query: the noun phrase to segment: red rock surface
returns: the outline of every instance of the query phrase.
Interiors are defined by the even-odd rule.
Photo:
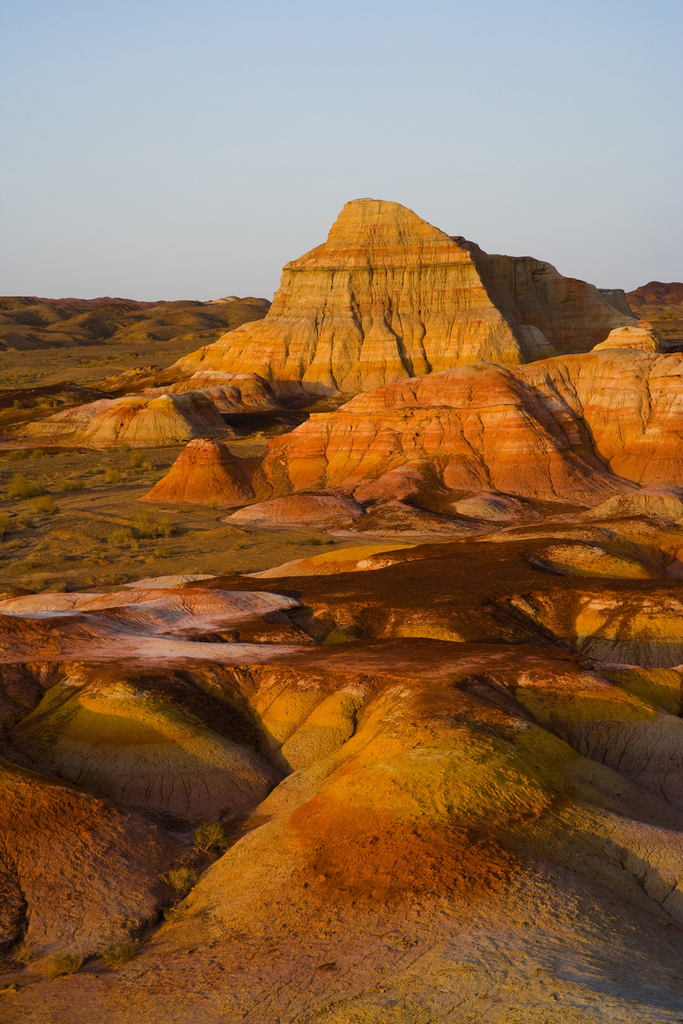
[[[245,503],[254,497],[247,470],[240,459],[234,457],[223,443],[206,438],[198,438],[188,444],[165,476],[140,501],[180,504],[205,504],[214,501],[227,506]]]
[[[628,492],[648,483],[683,484],[683,466],[679,448],[679,410],[683,404],[683,356],[667,356],[626,347],[545,360],[519,368],[478,364],[400,382],[360,395],[330,415],[315,415],[288,435],[272,440],[261,467],[253,479],[257,495],[315,488],[342,487],[362,501],[400,497],[456,493],[456,498],[486,490],[576,504],[595,504],[612,494]]]
[[[280,392],[303,401],[306,392],[315,394],[356,393],[401,379],[479,361],[518,364],[560,352],[585,351],[606,338],[612,328],[635,322],[608,304],[591,284],[562,277],[551,265],[529,258],[490,256],[463,239],[450,237],[399,204],[362,198],[346,204],[324,244],[285,266],[280,288],[265,319],[230,332],[214,344],[182,358],[174,368],[184,375],[206,370],[262,374]]]

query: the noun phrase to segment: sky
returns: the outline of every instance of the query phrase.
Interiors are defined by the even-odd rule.
[[[147,300],[252,295],[273,297],[283,264],[321,243],[346,200],[369,197],[400,202],[448,233],[465,235],[490,252],[535,256],[553,263],[564,274],[628,290],[652,280],[683,280],[682,5],[679,0],[544,0],[248,0],[0,0],[0,294],[93,297],[106,294]]]

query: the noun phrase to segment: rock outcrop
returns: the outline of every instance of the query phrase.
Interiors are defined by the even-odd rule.
[[[124,443],[137,447],[152,447],[186,441],[205,436],[227,436],[230,432],[214,403],[201,393],[194,392],[189,394],[150,396],[141,395],[114,399],[103,399],[67,410],[29,424],[22,432],[30,437],[50,443],[98,448]]]
[[[645,352],[630,345],[512,367],[477,364],[399,382],[358,396],[331,414],[315,415],[288,435],[272,440],[262,464],[253,479],[257,496],[320,488],[342,488],[360,501],[406,499],[419,504],[449,497],[450,502],[485,490],[575,505],[594,505],[610,496],[652,484],[683,485],[683,469],[679,441],[680,409],[683,405],[683,356]]]
[[[175,371],[187,375],[203,370],[262,374],[281,395],[303,402],[307,394],[354,394],[398,380],[481,361],[516,365],[562,352],[586,351],[605,339],[613,328],[635,323],[634,319],[614,309],[591,284],[562,277],[551,265],[532,259],[487,255],[474,244],[445,234],[399,204],[360,198],[345,205],[324,244],[285,266],[280,289],[265,320],[230,332],[213,345],[188,355],[175,364]]]
[[[335,495],[305,495],[297,494],[254,504],[242,509],[228,517],[226,521],[232,524],[241,525],[249,524],[267,527],[307,525],[325,527],[335,527],[349,525],[363,516],[363,507],[348,498]]]
[[[164,394],[185,394],[191,392],[199,392],[215,405],[220,414],[239,414],[282,410],[283,406],[271,389],[267,381],[256,373],[238,374],[215,371],[205,371],[199,370],[189,378],[166,387],[150,388],[144,391],[145,395],[156,396]]]
[[[199,438],[190,442],[180,455],[166,475],[140,500],[150,502],[180,504],[205,504],[212,502],[227,506],[245,503],[254,497],[247,470],[240,459],[234,457],[223,443],[206,438]]]

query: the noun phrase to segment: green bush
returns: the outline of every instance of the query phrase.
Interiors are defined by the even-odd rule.
[[[231,844],[231,840],[219,823],[201,825],[195,834],[193,842],[196,849],[211,856],[220,856],[228,849]]]
[[[38,514],[44,514],[51,515],[57,512],[58,510],[56,503],[49,495],[32,498],[30,504],[33,511]]]
[[[176,892],[186,893],[196,884],[198,877],[197,873],[194,868],[184,865],[172,869],[159,876],[161,880]]]
[[[111,967],[115,969],[122,966],[134,958],[138,950],[138,945],[132,941],[122,943],[113,944],[106,948],[102,954],[102,959]]]
[[[54,980],[59,977],[75,973],[82,966],[83,958],[74,954],[56,954],[47,961],[44,970],[44,974],[47,980]]]
[[[323,542],[317,538],[309,538],[302,543],[311,546],[321,546]]]
[[[8,490],[8,497],[14,499],[27,499],[39,496],[45,493],[45,488],[28,479],[23,473],[15,473],[10,482]]]

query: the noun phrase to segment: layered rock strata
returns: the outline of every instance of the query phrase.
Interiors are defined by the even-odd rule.
[[[231,505],[245,503],[255,496],[249,480],[249,474],[243,460],[237,459],[223,443],[206,438],[199,438],[190,442],[177,459],[169,471],[142,500],[150,502],[201,504],[216,502],[220,505]]]
[[[273,439],[252,484],[259,497],[313,488],[342,488],[361,502],[400,499],[416,502],[458,498],[483,491],[590,506],[613,495],[656,483],[683,485],[683,468],[679,448],[680,409],[683,405],[683,358],[624,347],[540,361],[523,368],[476,364],[395,383],[357,397],[331,414],[316,415],[286,436]]]
[[[528,258],[490,256],[463,239],[447,235],[399,204],[362,198],[346,204],[323,245],[285,266],[280,289],[265,320],[233,330],[214,344],[182,358],[174,368],[185,376],[201,370],[262,374],[281,394],[301,400],[305,394],[356,393],[399,380],[478,361],[518,364],[560,353],[587,350],[606,338],[611,329],[636,322],[609,304],[591,284],[563,277],[549,264]]]
[[[204,436],[225,436],[230,432],[213,402],[201,393],[194,392],[190,394],[150,396],[139,395],[115,399],[103,399],[67,410],[29,424],[23,428],[23,436],[63,444],[98,448],[123,443],[136,447],[150,447],[181,442]]]

